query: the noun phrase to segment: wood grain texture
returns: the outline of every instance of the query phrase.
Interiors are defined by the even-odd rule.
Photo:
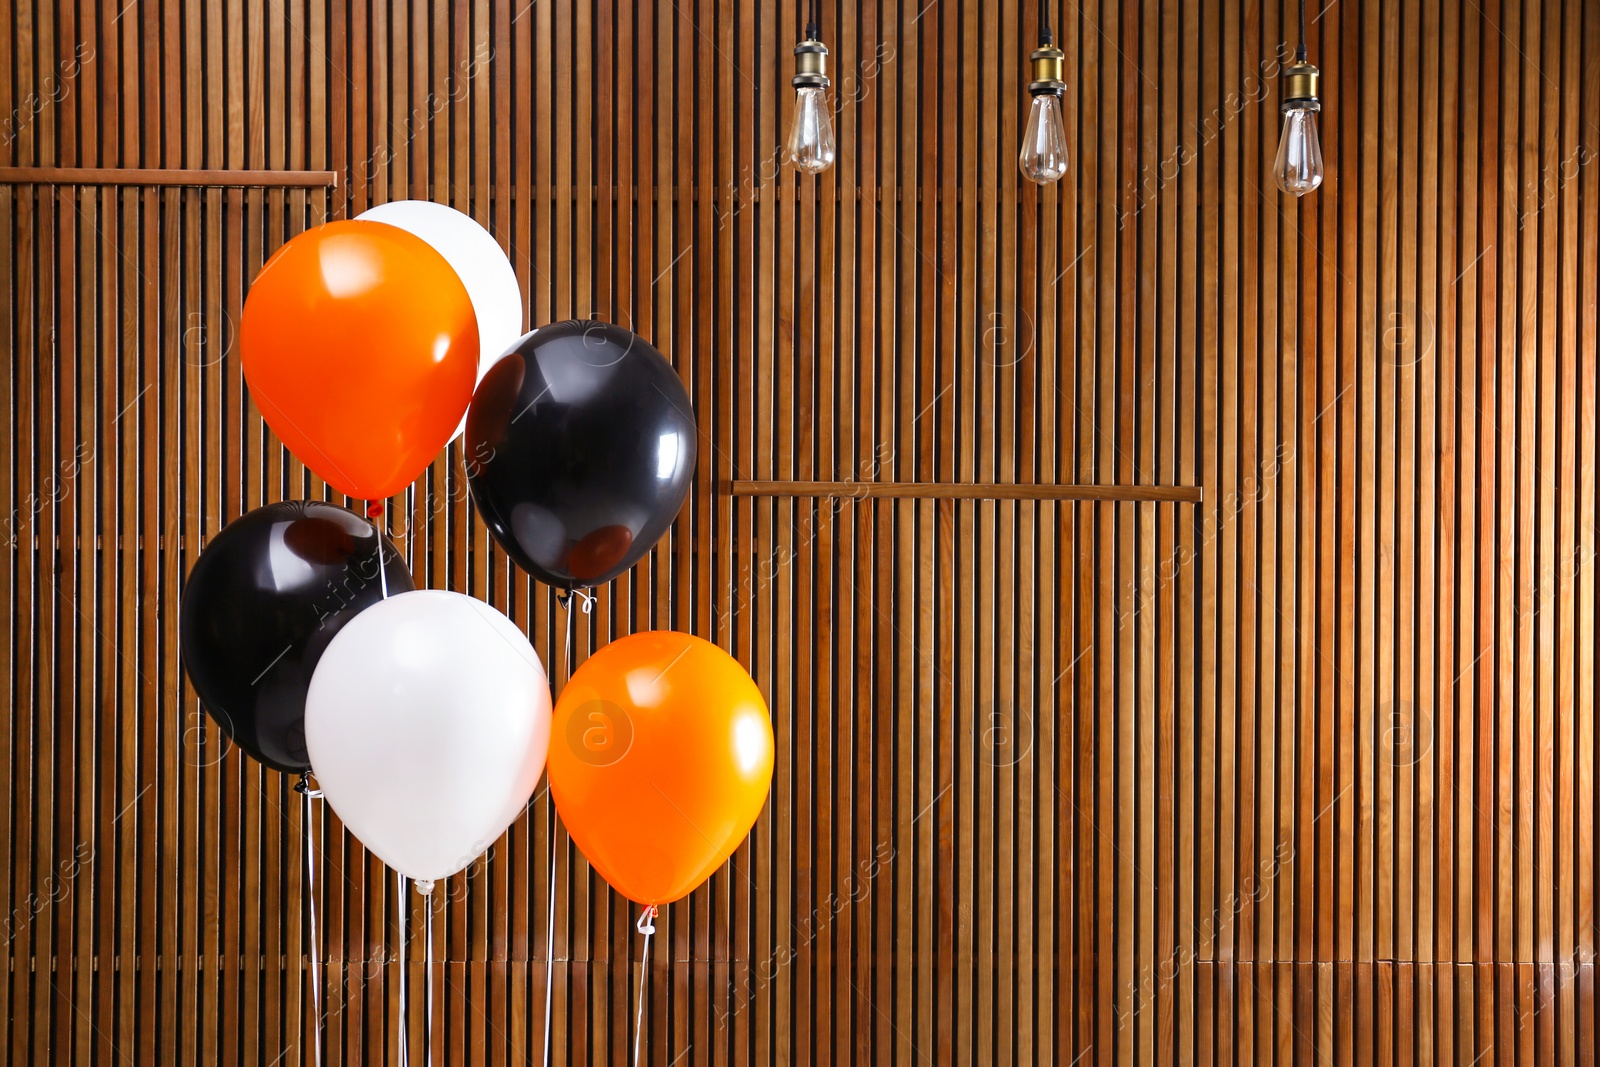
[[[782,164],[799,5],[718,0],[222,0],[0,1],[0,323],[8,342],[4,415],[6,774],[0,793],[0,1060],[11,1063],[305,1064],[313,1035],[301,801],[287,778],[244,759],[207,722],[178,663],[176,604],[207,538],[250,507],[330,492],[277,442],[247,397],[235,344],[242,299],[265,258],[304,228],[397,198],[433,198],[471,213],[509,249],[534,324],[597,316],[629,325],[668,353],[693,397],[702,435],[696,486],[673,531],[641,566],[571,618],[496,549],[473,513],[454,445],[383,518],[421,585],[485,598],[524,627],[559,688],[589,652],[622,634],[665,626],[715,639],[750,669],[772,707],[778,754],[771,803],[727,868],[663,916],[650,962],[643,1045],[649,1064],[1588,1063],[1595,1062],[1597,345],[1600,321],[1600,11],[1584,0],[1348,0],[1311,6],[1310,57],[1323,68],[1326,184],[1299,202],[1276,192],[1277,70],[1292,50],[1296,5],[1215,0],[1059,4],[1071,171],[1038,190],[1015,167],[1038,6],[1021,0],[823,3],[840,158],[818,179]],[[554,1063],[627,1063],[641,966],[633,915],[571,848],[543,788],[503,839],[437,892],[435,1063],[537,1063],[551,996]],[[422,1056],[423,905],[317,805],[327,1063],[398,1063],[399,1033]]]

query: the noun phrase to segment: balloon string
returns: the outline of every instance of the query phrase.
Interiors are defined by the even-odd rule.
[[[434,903],[430,894],[426,900],[425,935],[426,939],[425,956],[426,963],[425,982],[425,1000],[426,1008],[424,1032],[426,1053],[425,1060],[427,1067],[433,1066],[434,979]],[[431,893],[431,887],[427,892]]]
[[[320,973],[320,944],[317,919],[318,904],[316,891],[313,798],[321,797],[321,791],[310,787],[310,772],[303,772],[295,789],[304,796],[304,821],[307,880],[307,906],[310,930],[310,965],[314,1014],[314,1063],[319,1067],[322,1063],[322,985]]]
[[[378,559],[378,569],[382,598],[386,600],[390,596],[387,587],[385,559],[383,551],[385,536],[383,531],[378,522],[383,513],[384,504],[380,502],[371,502],[368,508],[368,516],[373,526],[376,537],[376,548]]]
[[[638,1067],[642,1029],[642,1018],[644,1002],[644,994],[648,972],[648,963],[650,946],[655,930],[653,920],[658,912],[656,905],[648,905],[637,922],[636,929],[645,937],[641,960],[641,968],[637,999],[634,1048],[633,1053],[633,1067]]]
[[[554,951],[558,848],[558,828],[552,820],[550,842],[550,881],[548,901],[546,1008],[546,1022],[544,1040],[544,1067],[550,1067],[552,1047]],[[576,590],[557,591],[557,602],[566,612],[566,648],[567,676],[569,680],[575,668],[575,654],[573,648],[573,625],[572,596],[583,596],[583,612],[590,613],[593,597]]]
[[[416,511],[415,504],[416,484],[414,482],[407,487],[406,513],[406,529],[405,538],[406,548],[405,559],[407,570],[412,576],[414,581],[415,571],[414,563],[415,553],[415,529]]]
[[[568,679],[575,671],[576,667],[573,640],[573,618],[572,605],[574,597],[581,598],[581,610],[586,615],[590,615],[596,598],[585,591],[576,588],[557,592],[557,602],[567,612],[566,627],[566,656]]]
[[[566,600],[566,645],[567,677],[569,681],[575,670],[574,627],[573,613],[571,609],[571,593]]]
[[[399,1011],[397,1022],[397,1037],[399,1044],[399,1064],[403,1067],[409,1065],[409,1054],[406,1028],[407,1014],[406,923],[407,915],[406,880],[403,874],[396,872],[399,912],[398,916],[399,934],[399,948],[398,955],[400,974],[398,993]]]
[[[552,1029],[555,917],[556,870],[557,852],[556,844],[557,832],[553,822],[551,828],[550,873],[550,887],[548,901],[547,964],[546,1003],[546,1021],[544,1039],[544,1066],[549,1067],[551,1059],[551,1043]]]

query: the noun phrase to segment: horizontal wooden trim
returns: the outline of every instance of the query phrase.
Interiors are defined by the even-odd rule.
[[[337,187],[338,181],[336,171],[211,169],[25,167],[0,167],[0,184],[132,185],[140,186],[279,187],[299,187],[310,188]]]
[[[963,203],[968,199],[961,192],[908,183],[859,186],[818,193],[799,186],[784,190],[758,188],[741,194],[722,187],[687,186],[659,188],[635,183],[600,188],[568,182],[537,182],[486,187],[489,200],[529,198],[550,202],[695,204],[732,214],[749,206],[822,202],[872,204],[907,203]],[[338,188],[339,171],[124,168],[0,167],[0,184],[54,184],[215,187],[259,187]],[[1029,184],[998,202],[1018,204],[1046,195],[1044,188]],[[356,182],[370,189],[373,183],[369,177]]]
[[[1200,503],[1203,498],[1202,488],[1197,486],[1091,485],[1047,484],[907,482],[788,481],[737,480],[726,482],[726,490],[733,496],[787,496],[881,498],[1054,500]]]

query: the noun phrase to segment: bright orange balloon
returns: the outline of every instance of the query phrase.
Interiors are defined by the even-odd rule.
[[[720,867],[748,835],[769,794],[773,764],[773,736],[768,708],[753,680],[733,657],[708,641],[683,633],[656,631],[627,636],[604,647],[584,663],[565,686],[555,709],[547,765],[552,795],[565,827],[592,866],[616,889],[639,904],[662,905],[687,895]]]
[[[351,497],[375,500],[397,494],[421,474],[450,440],[472,396],[478,360],[478,328],[468,292],[445,258],[420,238],[395,226],[369,221],[338,221],[315,227],[287,242],[264,266],[249,289],[239,335],[244,373],[257,406],[288,449],[334,488]]]

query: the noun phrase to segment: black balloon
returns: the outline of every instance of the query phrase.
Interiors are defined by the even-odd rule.
[[[475,504],[496,540],[524,570],[550,585],[566,589],[602,584],[624,573],[648,553],[674,520],[689,490],[696,460],[697,429],[687,390],[666,358],[642,338],[614,324],[593,321],[555,323],[525,337],[482,378],[469,409],[465,433],[468,479]]]
[[[231,739],[258,760],[281,771],[300,772],[309,768],[303,725],[305,699],[316,663],[335,634],[360,611],[382,599],[384,584],[379,578],[378,533],[368,521],[345,509],[321,502],[284,502],[255,509],[226,526],[206,547],[188,575],[180,610],[180,645],[183,665],[205,708]],[[390,594],[413,590],[413,579],[390,541],[384,537],[384,574]]]

